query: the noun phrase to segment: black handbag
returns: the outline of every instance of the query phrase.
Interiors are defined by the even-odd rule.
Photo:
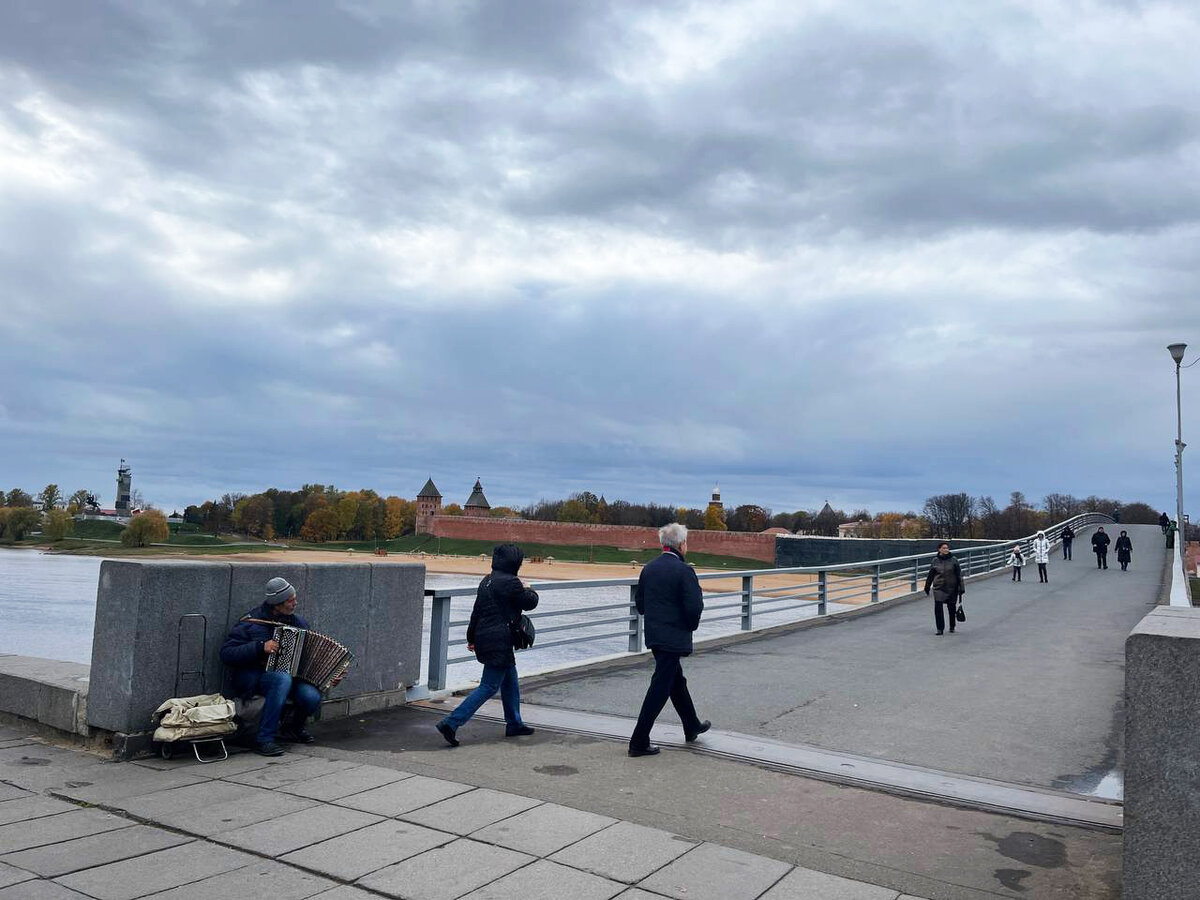
[[[959,595],[955,611],[955,618],[957,622],[964,622],[966,618],[962,603],[962,595]]]
[[[530,617],[522,612],[517,619],[513,620],[508,619],[507,610],[502,607],[492,591],[492,583],[489,577],[488,584],[488,592],[494,604],[508,622],[511,642],[514,650],[522,650],[532,648],[536,638],[536,629]]]

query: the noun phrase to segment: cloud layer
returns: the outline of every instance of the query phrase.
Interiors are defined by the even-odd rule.
[[[32,490],[49,481],[111,494],[112,468],[126,456],[147,499],[172,507],[224,492],[322,481],[412,496],[431,472],[450,500],[482,475],[492,503],[520,504],[585,488],[629,499],[701,505],[716,479],[729,502],[914,508],[930,493],[1092,492],[1169,505],[1173,494],[1170,340],[1200,340],[1200,115],[1195,104],[1200,15],[1186,2],[979,2],[956,8],[925,2],[560,3],[554,2],[198,3],[40,2],[0,8],[0,460],[0,478]],[[1190,378],[1188,409],[1200,412],[1200,381]]]

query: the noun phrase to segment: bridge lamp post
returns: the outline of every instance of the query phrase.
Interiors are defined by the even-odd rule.
[[[1183,343],[1174,343],[1167,347],[1175,363],[1176,369],[1177,405],[1177,436],[1176,443],[1177,495],[1177,535],[1184,534],[1183,493],[1182,454],[1186,445],[1182,440],[1181,398],[1180,377],[1181,364],[1187,345]],[[1177,536],[1176,541],[1185,539]]]

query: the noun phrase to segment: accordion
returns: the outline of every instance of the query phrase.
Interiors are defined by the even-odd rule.
[[[353,654],[344,646],[330,637],[314,631],[287,626],[277,626],[272,637],[278,644],[277,652],[269,655],[266,671],[282,671],[311,684],[323,693],[329,689],[332,682],[347,671],[353,659]]]

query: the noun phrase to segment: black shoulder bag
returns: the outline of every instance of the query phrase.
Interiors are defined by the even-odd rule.
[[[488,593],[497,609],[501,612],[503,619],[508,623],[513,650],[522,650],[531,648],[535,642],[536,634],[536,628],[527,614],[522,613],[514,620],[509,618],[509,612],[495,597],[492,587],[492,582],[489,577],[487,585]]]

